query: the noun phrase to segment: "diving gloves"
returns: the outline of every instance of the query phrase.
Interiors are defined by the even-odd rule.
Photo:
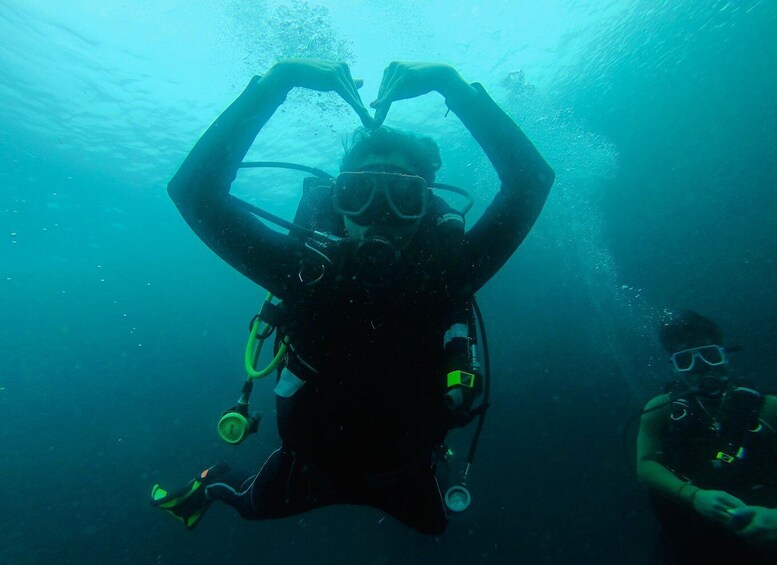
[[[151,495],[151,504],[167,512],[180,521],[189,529],[194,528],[214,500],[207,497],[205,491],[207,484],[211,482],[216,475],[225,473],[229,468],[226,464],[220,464],[205,470],[196,478],[191,481],[184,487],[173,493],[169,493],[158,484],[153,485]]]

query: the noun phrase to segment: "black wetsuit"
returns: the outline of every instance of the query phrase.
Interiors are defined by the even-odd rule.
[[[468,100],[449,105],[479,142],[499,174],[502,185],[493,202],[471,230],[447,233],[439,225],[451,217],[428,215],[403,257],[402,276],[386,287],[367,287],[348,275],[347,265],[312,287],[300,283],[300,261],[308,255],[299,239],[276,232],[236,205],[227,193],[243,158],[260,129],[284,99],[284,94],[269,93],[257,76],[201,138],[170,183],[169,192],[188,224],[209,247],[236,269],[283,300],[290,313],[290,322],[283,328],[294,346],[287,371],[278,378],[305,381],[295,393],[277,397],[278,423],[282,444],[254,477],[232,477],[208,488],[208,493],[234,505],[247,519],[290,515],[329,503],[355,503],[375,505],[424,533],[440,533],[447,521],[432,467],[432,449],[443,440],[448,425],[444,403],[443,337],[465,301],[498,271],[524,239],[542,207],[554,178],[553,172],[514,122],[494,103],[478,83]]]
[[[680,477],[703,489],[722,490],[752,505],[777,508],[777,434],[765,424],[759,424],[759,406],[751,411],[729,415],[724,411],[718,411],[719,423],[715,423],[693,394],[685,397],[680,390],[671,406],[663,453],[658,461]],[[752,564],[777,562],[777,552],[753,546],[723,526],[703,518],[687,504],[653,494],[650,500],[663,528],[663,538],[655,556],[656,563],[686,564],[721,560]],[[720,458],[719,453],[732,456],[728,461]]]

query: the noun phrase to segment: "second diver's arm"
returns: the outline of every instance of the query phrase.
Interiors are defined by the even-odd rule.
[[[659,461],[663,450],[663,439],[667,417],[666,410],[659,407],[668,401],[670,395],[662,395],[651,400],[645,407],[641,417],[637,443],[637,457],[636,466],[638,479],[649,489],[667,499],[672,499],[685,504],[690,504],[694,493],[700,488],[679,478]]]

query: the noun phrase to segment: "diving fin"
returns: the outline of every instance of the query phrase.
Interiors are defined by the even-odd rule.
[[[214,474],[221,474],[230,469],[225,464],[219,464],[202,472],[199,477],[192,480],[184,487],[173,493],[169,493],[158,484],[153,485],[151,496],[151,504],[167,512],[180,521],[189,529],[194,528],[212,503],[213,500],[205,495],[206,479],[211,479]]]
[[[197,480],[193,480],[182,489],[174,493],[170,494],[158,484],[154,485],[151,494],[151,504],[164,510],[180,521],[189,529],[194,528],[213,501],[206,499],[204,491],[205,485]]]

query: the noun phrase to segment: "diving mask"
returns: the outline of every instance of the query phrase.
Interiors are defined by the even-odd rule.
[[[671,361],[675,369],[680,372],[688,372],[694,369],[697,360],[709,366],[714,367],[724,365],[727,361],[726,348],[713,344],[681,350],[672,354]]]
[[[342,172],[334,182],[333,197],[333,205],[336,212],[362,225],[381,223],[401,223],[419,221],[426,212],[428,198],[427,182],[421,176],[399,173],[370,171]]]

